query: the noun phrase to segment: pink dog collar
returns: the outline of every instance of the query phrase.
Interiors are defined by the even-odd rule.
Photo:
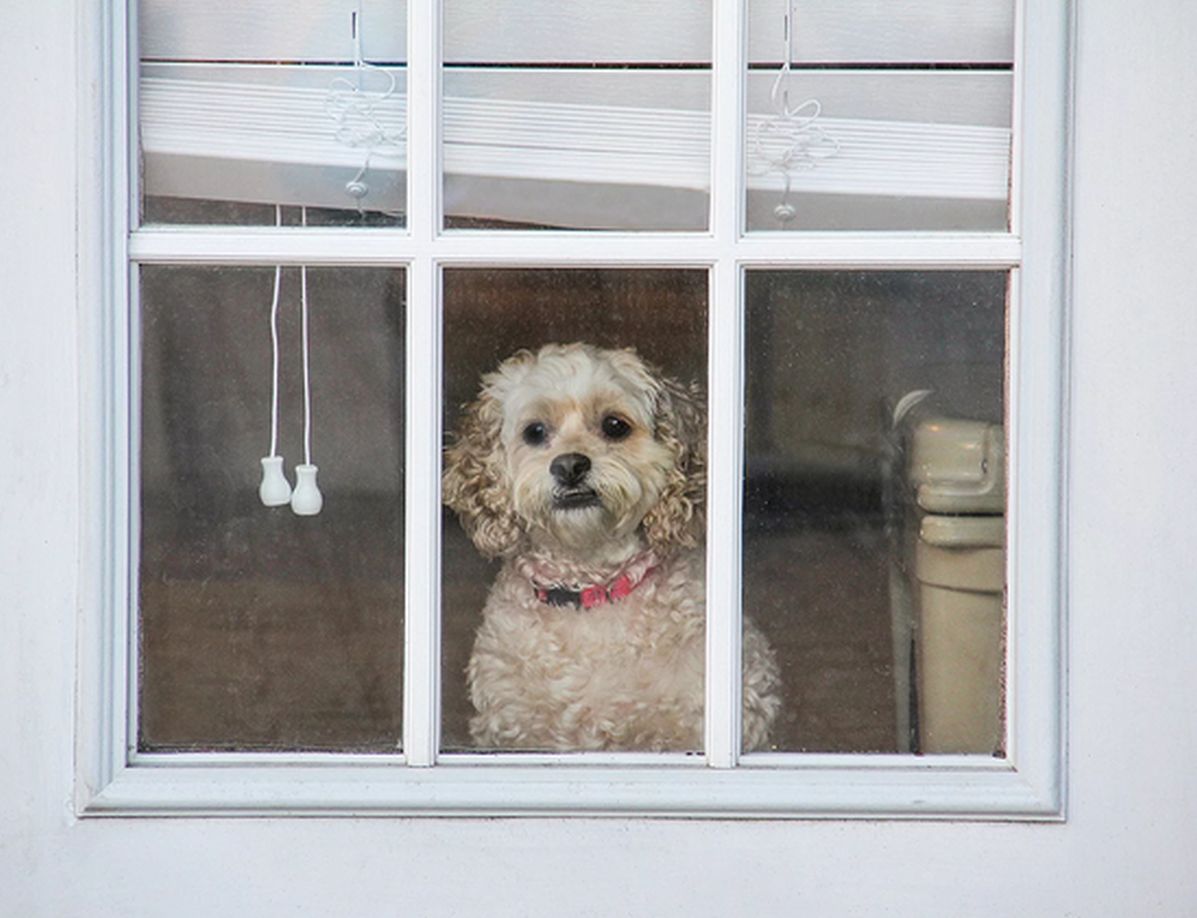
[[[534,587],[536,596],[542,602],[556,606],[572,605],[584,609],[590,609],[609,603],[614,603],[626,597],[642,583],[656,567],[648,567],[635,578],[626,572],[607,586],[599,585],[592,585],[579,590],[572,590],[559,587]]]

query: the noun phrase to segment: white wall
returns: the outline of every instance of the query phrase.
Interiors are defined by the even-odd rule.
[[[1190,772],[1197,753],[1194,692],[1197,494],[1188,467],[1197,450],[1197,377],[1191,356],[1197,343],[1197,308],[1189,275],[1197,257],[1197,186],[1193,168],[1197,126],[1197,6],[1182,0],[1137,4],[1106,0],[1080,2],[1076,186],[1072,497],[1070,821],[1064,825],[365,820],[73,820],[70,807],[72,670],[78,592],[79,458],[76,352],[81,321],[73,288],[75,9],[70,0],[38,4],[5,4],[0,15],[0,101],[10,116],[0,147],[0,309],[0,623],[0,915],[27,916],[464,914],[469,915],[583,914],[1040,915],[1183,915],[1197,908],[1197,876],[1191,871],[1197,801]]]

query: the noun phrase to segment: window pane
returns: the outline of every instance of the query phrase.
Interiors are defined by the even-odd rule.
[[[506,226],[628,230],[701,230],[707,226],[710,170],[710,2],[653,4],[618,2],[601,5],[578,0],[451,0],[444,7],[445,48],[444,99],[445,220],[448,227]]]
[[[138,4],[140,57],[138,106],[142,188],[142,218],[145,223],[275,224],[277,204],[286,208],[283,223],[300,223],[300,207],[311,225],[404,225],[406,150],[406,4],[310,3],[291,5],[265,2],[143,0]]]
[[[783,707],[770,748],[789,751],[882,752],[905,751],[1001,753],[1004,554],[1004,404],[1006,275],[998,272],[879,272],[759,271],[747,274],[747,391],[744,586],[745,614],[772,642],[782,673]],[[746,665],[758,651],[752,632],[745,634]]]
[[[747,221],[748,230],[1004,230],[1007,225],[1012,109],[1013,0],[966,6],[947,0],[898,5],[850,0],[846,2],[752,0],[749,26],[748,118],[746,127]]]
[[[264,506],[260,495],[264,458],[272,455],[272,268],[144,267],[141,273],[140,574],[139,745],[143,750],[214,749],[396,749],[400,737],[403,616],[403,386],[404,275],[392,269],[307,269],[311,404],[310,463],[316,465],[323,504],[316,515],[299,515],[289,506]],[[281,272],[278,318],[280,346],[277,451],[291,485],[306,455],[300,268]]]
[[[705,403],[698,388],[705,384],[707,289],[705,270],[616,270],[454,269],[444,273],[444,363],[446,450],[444,496],[448,506],[443,527],[443,744],[445,749],[694,750],[701,748],[704,688],[702,512]]]

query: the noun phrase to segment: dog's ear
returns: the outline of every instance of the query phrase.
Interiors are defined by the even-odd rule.
[[[697,384],[686,386],[673,379],[659,378],[655,412],[656,438],[674,452],[674,460],[659,501],[646,515],[643,522],[645,534],[653,547],[663,551],[676,547],[694,547],[702,542],[705,526],[706,458],[706,407],[703,392]]]
[[[467,407],[458,428],[445,452],[445,463],[442,478],[442,499],[458,516],[464,529],[480,552],[488,557],[502,556],[513,550],[523,534],[510,498],[510,484],[506,470],[500,437],[503,418],[502,406],[496,390],[502,383],[504,367],[500,372],[487,377],[479,398]]]

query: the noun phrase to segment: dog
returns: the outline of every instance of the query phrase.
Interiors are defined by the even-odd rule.
[[[475,713],[469,725],[474,743],[483,748],[567,751],[596,750],[686,751],[702,749],[704,718],[705,618],[704,574],[705,406],[699,389],[662,376],[630,349],[612,350],[575,342],[519,351],[487,375],[446,451],[442,495],[481,554],[504,561],[486,600],[466,674]],[[746,749],[764,748],[781,703],[778,666],[766,638],[749,620],[743,631],[743,744]]]

